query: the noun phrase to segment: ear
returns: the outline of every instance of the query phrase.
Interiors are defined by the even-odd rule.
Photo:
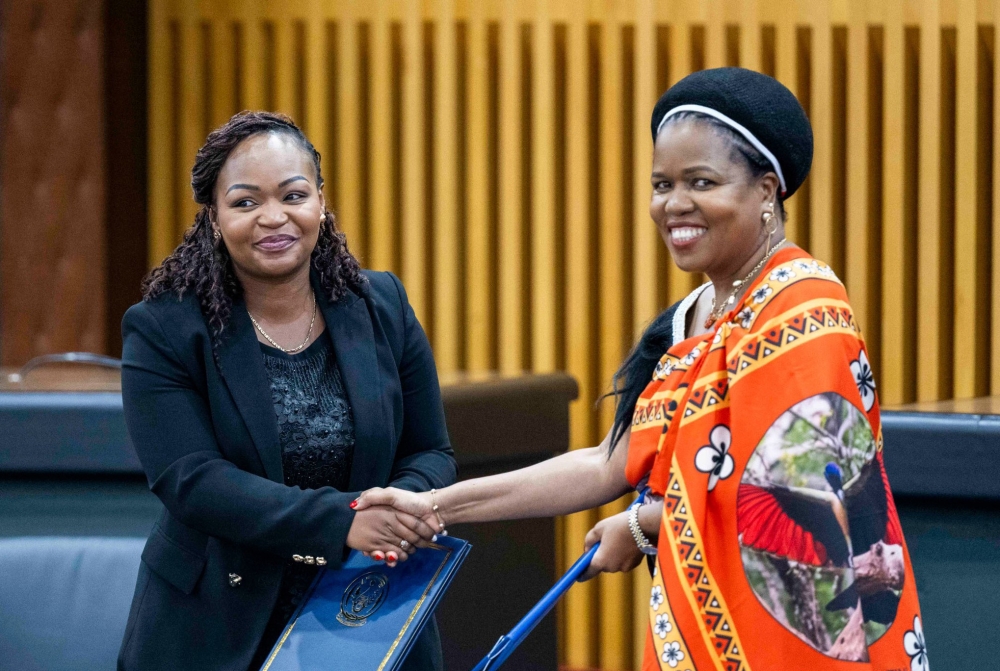
[[[321,211],[326,212],[325,197],[323,190],[323,185],[321,182],[318,186],[318,192],[319,202],[321,207]]]
[[[762,202],[766,207],[769,204],[776,204],[779,199],[779,194],[780,184],[776,174],[771,171],[760,178],[759,185],[761,190]]]

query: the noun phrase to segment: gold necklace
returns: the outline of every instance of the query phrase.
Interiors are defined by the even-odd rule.
[[[317,304],[315,294],[313,292],[313,307],[312,316],[308,331],[305,339],[299,346],[288,349],[282,347],[273,340],[263,329],[253,316],[248,309],[248,314],[253,324],[263,337],[275,348],[286,354],[292,354],[304,349],[309,342],[313,331],[317,312]]]
[[[727,307],[735,304],[737,294],[742,286],[749,282],[764,265],[773,254],[777,252],[786,241],[784,237],[772,248],[770,248],[762,258],[750,271],[742,280],[736,280],[732,283],[733,288],[725,302],[717,306],[717,297],[713,297],[712,304],[712,309],[705,323],[705,329],[710,328],[715,322],[719,320],[724,313]]]

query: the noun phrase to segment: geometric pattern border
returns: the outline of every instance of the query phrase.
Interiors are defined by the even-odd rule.
[[[714,652],[714,658],[718,671],[750,671],[750,667],[744,656],[742,644],[720,590],[705,560],[704,546],[699,530],[691,518],[689,497],[675,456],[672,461],[669,481],[664,497],[664,525],[670,540],[669,544],[680,580],[694,613],[698,615],[703,625],[700,629],[708,649]]]

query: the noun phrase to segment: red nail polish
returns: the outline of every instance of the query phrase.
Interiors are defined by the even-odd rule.
[[[377,551],[373,553],[372,554],[372,558],[376,560],[377,561],[383,561],[383,560],[385,556],[382,552]]]
[[[355,509],[357,507],[358,503],[358,499],[354,499],[349,505],[351,509]]]
[[[397,561],[398,557],[394,552],[390,552],[388,555],[388,561],[393,562]]]

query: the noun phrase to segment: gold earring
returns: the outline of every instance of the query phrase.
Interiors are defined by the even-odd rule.
[[[772,202],[769,206],[769,211],[762,213],[762,224],[767,231],[769,235],[774,234],[777,230],[778,225],[776,217],[774,213],[774,205]]]
[[[217,229],[213,231],[213,240],[217,243],[221,240],[221,234]]]

